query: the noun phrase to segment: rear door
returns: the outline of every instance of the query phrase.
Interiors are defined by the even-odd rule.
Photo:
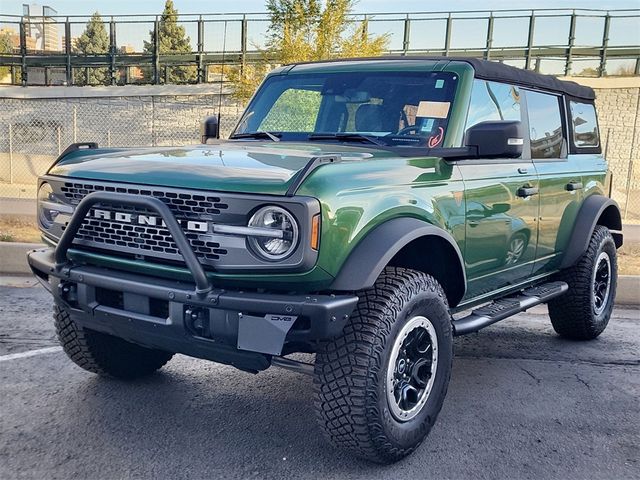
[[[543,274],[557,268],[562,252],[566,250],[569,239],[583,195],[582,165],[578,155],[568,155],[567,128],[565,120],[565,104],[563,96],[523,89],[528,117],[531,155],[539,178],[540,204],[537,259],[534,268],[533,275]]]
[[[534,194],[539,182],[531,158],[515,159],[475,159],[457,162],[465,183],[466,219],[465,264],[468,282],[467,299],[521,282],[531,276],[536,255],[537,225],[539,197]],[[466,125],[467,129],[479,122],[493,120],[522,120],[521,89],[507,84],[475,80]],[[518,191],[522,192],[522,187],[527,187],[534,195],[519,196]]]

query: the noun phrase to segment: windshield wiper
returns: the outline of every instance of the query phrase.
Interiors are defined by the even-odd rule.
[[[310,134],[307,140],[324,140],[335,139],[347,141],[353,141],[368,142],[380,146],[385,146],[386,144],[378,140],[375,136],[371,136],[362,134],[354,133],[345,133],[338,132],[334,133],[324,133]]]
[[[255,131],[257,132],[242,133],[231,135],[229,138],[231,139],[256,138],[267,138],[275,142],[280,141],[279,135],[265,131]]]

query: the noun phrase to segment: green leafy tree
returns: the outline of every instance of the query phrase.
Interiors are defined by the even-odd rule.
[[[11,53],[13,49],[10,33],[2,33],[0,36],[0,53]],[[0,80],[4,79],[8,75],[9,75],[11,71],[10,67],[0,67]]]
[[[108,54],[110,43],[109,36],[104,23],[99,13],[96,11],[88,22],[84,31],[78,39],[74,47],[74,52],[87,55]],[[78,85],[102,85],[109,84],[110,80],[108,67],[100,67],[99,68],[79,69],[74,72],[74,83]]]
[[[244,102],[249,98],[270,68],[276,65],[305,61],[325,60],[326,59],[382,55],[388,49],[389,35],[374,35],[368,34],[368,21],[354,21],[350,15],[356,2],[352,0],[327,0],[324,4],[319,0],[267,0],[266,7],[269,13],[270,24],[266,48],[262,53],[263,60],[257,64],[230,68],[227,77],[232,86],[234,98]]]
[[[187,36],[184,26],[178,24],[178,12],[174,5],[172,0],[166,0],[165,6],[162,14],[159,20],[159,55],[191,53],[190,37]],[[190,83],[195,81],[197,77],[197,67],[193,66],[166,67],[166,76],[160,75],[162,81],[166,83]],[[150,40],[144,42],[144,51],[152,54],[154,50],[155,35],[155,31],[150,31]],[[151,75],[148,71],[144,74]]]

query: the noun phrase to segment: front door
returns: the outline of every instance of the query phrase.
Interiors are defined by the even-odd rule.
[[[538,188],[538,179],[534,164],[530,159],[475,159],[458,162],[465,186],[466,222],[465,259],[468,284],[466,298],[471,298],[524,281],[531,276],[536,258],[539,201]],[[475,79],[466,124],[466,129],[482,121],[499,120],[522,120],[522,113],[520,108],[521,92],[518,87]]]

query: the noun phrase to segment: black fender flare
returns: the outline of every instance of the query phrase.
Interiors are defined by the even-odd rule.
[[[584,200],[578,212],[572,233],[571,234],[568,246],[560,266],[561,269],[570,267],[576,263],[579,259],[587,250],[590,240],[596,225],[600,224],[608,227],[611,231],[617,248],[621,247],[623,242],[621,215],[618,204],[610,198],[600,195],[591,195]],[[602,222],[600,220],[607,210],[608,213]]]
[[[380,274],[398,252],[404,247],[413,241],[422,237],[433,236],[441,238],[449,244],[457,254],[461,274],[463,278],[463,284],[466,288],[466,276],[462,254],[457,244],[451,235],[443,229],[421,220],[408,217],[400,217],[388,221],[376,227],[365,236],[353,249],[342,266],[330,289],[338,291],[356,291],[372,287]]]

